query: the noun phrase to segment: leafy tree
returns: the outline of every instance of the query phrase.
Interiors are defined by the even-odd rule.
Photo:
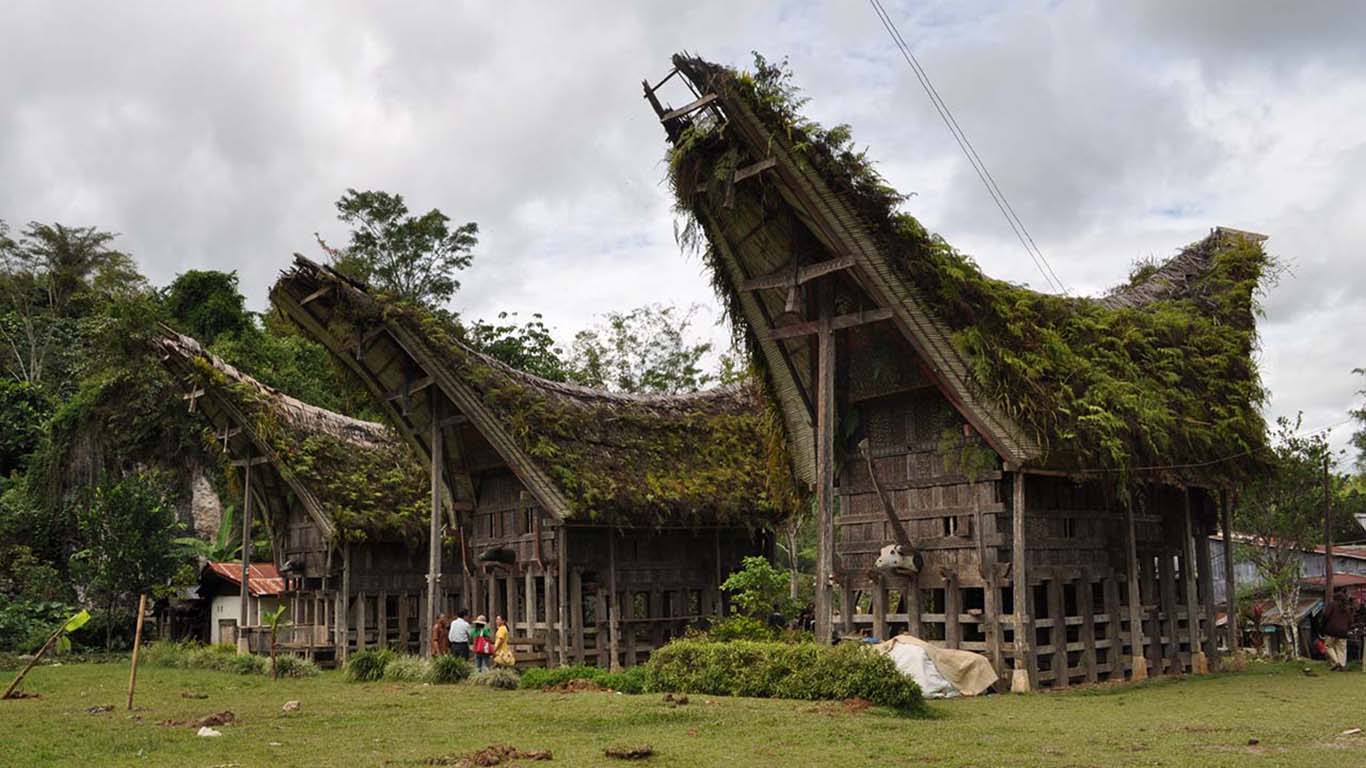
[[[1351,415],[1359,422],[1360,427],[1351,439],[1352,444],[1358,451],[1357,462],[1357,468],[1366,474],[1366,402],[1361,408],[1351,411]],[[1359,368],[1352,371],[1356,374],[1366,376],[1366,368]],[[1357,391],[1358,395],[1366,396],[1366,389]]]
[[[278,679],[277,656],[277,635],[278,629],[289,624],[288,620],[283,619],[288,607],[282,604],[272,611],[261,615],[261,622],[269,628],[270,671],[272,680]]]
[[[332,248],[319,237],[319,243],[330,256],[334,267],[345,274],[412,302],[434,308],[448,302],[461,285],[454,275],[472,264],[472,250],[477,243],[478,227],[473,221],[451,229],[449,217],[436,208],[419,216],[412,216],[402,196],[381,191],[360,191],[350,188],[336,204],[339,219],[352,227],[348,246],[340,249]]]
[[[713,382],[715,377],[701,368],[702,358],[713,349],[709,342],[692,343],[686,338],[696,305],[683,312],[674,306],[646,305],[627,312],[608,312],[599,328],[578,332],[572,344],[570,362],[570,378],[578,383],[625,392],[667,394],[696,391]]]
[[[236,516],[236,508],[232,505],[224,505],[218,527],[212,540],[206,540],[195,537],[177,537],[173,541],[185,558],[206,562],[222,562],[240,559],[241,545],[241,533]]]
[[[497,324],[480,320],[465,327],[465,339],[474,348],[514,368],[554,381],[565,381],[568,377],[568,368],[562,352],[544,323],[541,314],[535,312],[526,323],[519,323],[517,313],[499,312]]]
[[[733,609],[739,614],[755,620],[765,619],[775,609],[790,615],[793,607],[789,594],[789,582],[788,575],[771,564],[766,557],[749,555],[742,560],[742,569],[731,574],[722,585],[722,589],[730,593]]]
[[[163,293],[163,304],[173,326],[194,337],[207,346],[223,335],[240,335],[252,325],[252,316],[245,308],[245,300],[239,291],[237,273],[208,270],[191,270],[178,275]]]
[[[181,562],[173,542],[174,535],[179,529],[164,481],[159,476],[139,473],[95,488],[88,501],[77,508],[76,519],[85,546],[73,556],[73,565],[90,601],[106,609],[106,650],[112,647],[113,618],[116,610],[140,593],[161,590],[168,585]]]
[[[8,476],[12,473],[23,470],[27,464],[27,457],[38,445],[43,425],[52,412],[53,405],[49,397],[39,386],[26,382],[0,379],[0,477]]]
[[[1282,416],[1277,422],[1272,469],[1266,475],[1244,489],[1233,512],[1235,529],[1251,537],[1251,541],[1239,548],[1241,558],[1252,563],[1265,583],[1280,614],[1283,628],[1293,656],[1298,656],[1298,628],[1294,619],[1300,595],[1302,553],[1319,545],[1323,540],[1322,477],[1324,461],[1330,454],[1325,434],[1304,436],[1296,434],[1302,423],[1298,416],[1294,422]]]

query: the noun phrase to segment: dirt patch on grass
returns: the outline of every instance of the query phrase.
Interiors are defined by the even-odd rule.
[[[495,744],[465,755],[428,758],[421,763],[430,766],[453,766],[457,768],[482,768],[490,766],[511,765],[519,761],[548,761],[554,759],[550,750],[523,751],[507,744]]]
[[[620,745],[609,747],[604,752],[605,756],[609,758],[624,760],[642,760],[650,757],[654,754],[652,746],[648,744],[626,746]]]
[[[200,718],[186,721],[182,720],[166,720],[159,724],[167,727],[186,727],[196,729],[203,727],[212,727],[232,724],[236,721],[235,714],[231,711],[225,710],[220,712],[210,714]]]
[[[574,679],[544,689],[549,692],[563,693],[606,692],[608,689],[591,680],[583,679]]]

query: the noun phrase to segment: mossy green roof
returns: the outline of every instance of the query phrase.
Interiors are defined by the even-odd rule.
[[[1259,409],[1265,398],[1255,361],[1257,297],[1268,263],[1261,237],[1223,228],[1183,250],[1161,268],[1136,271],[1133,282],[1100,299],[1049,295],[986,276],[974,262],[901,209],[906,199],[886,184],[865,154],[855,150],[848,126],[825,129],[799,114],[802,101],[784,71],[761,62],[754,72],[743,72],[680,55],[673,62],[700,92],[716,93],[721,98],[676,129],[668,164],[679,210],[692,216],[703,234],[712,241],[747,228],[734,221],[738,195],[761,201],[765,219],[778,220],[785,211],[809,227],[819,217],[797,195],[805,190],[818,207],[830,200],[852,213],[859,236],[872,244],[873,258],[860,263],[863,273],[893,283],[893,294],[931,316],[928,326],[951,342],[950,362],[965,372],[963,398],[981,403],[1037,451],[1022,450],[1026,465],[1125,472],[1145,467],[1171,467],[1179,479],[1217,482],[1241,476],[1254,468],[1265,444],[1265,424]],[[714,249],[708,253],[718,291],[739,322],[738,287],[717,261]],[[779,153],[784,158],[777,171],[733,184],[734,170]],[[753,328],[741,329],[754,342]]]
[[[252,378],[203,349],[195,339],[169,331],[156,340],[168,367],[218,405],[213,409],[216,429],[241,428],[246,434],[232,444],[240,454],[250,445],[259,456],[262,452],[305,504],[317,503],[317,513],[346,540],[419,540],[427,535],[430,507],[426,473],[396,434],[387,425],[360,420],[304,403]],[[222,440],[212,434],[205,436],[222,448]]]

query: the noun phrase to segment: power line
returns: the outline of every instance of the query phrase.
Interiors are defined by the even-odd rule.
[[[1035,242],[1022,221],[993,177],[947,105],[937,91],[927,73],[913,54],[888,13],[879,0],[869,0],[871,5],[946,126],[1017,238],[1050,286],[1064,294],[1068,293],[1067,289]]]

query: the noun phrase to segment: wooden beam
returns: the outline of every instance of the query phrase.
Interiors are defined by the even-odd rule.
[[[240,467],[244,468],[269,463],[269,457],[263,456],[257,456],[244,459],[231,460],[230,465],[233,467]]]
[[[832,316],[832,298],[829,290],[823,290],[820,297],[816,386],[817,407],[816,411],[816,500],[818,521],[815,599],[815,633],[817,642],[828,644],[832,641],[833,599],[831,580],[834,568],[834,532],[833,509],[834,501],[835,395],[835,340],[831,324]]]
[[[1223,540],[1224,573],[1226,596],[1226,628],[1229,634],[1229,648],[1235,660],[1235,665],[1240,660],[1241,629],[1237,617],[1237,602],[1233,542],[1233,533],[1231,525],[1232,494],[1227,491],[1221,494],[1221,516]]]
[[[893,315],[891,309],[877,308],[837,316],[831,319],[832,330],[841,330],[862,325],[891,319]],[[780,326],[764,331],[763,338],[770,340],[780,340],[811,335],[818,332],[818,321],[807,321]]]
[[[1048,613],[1054,622],[1050,633],[1053,648],[1052,661],[1052,668],[1054,679],[1054,688],[1066,688],[1070,685],[1067,646],[1067,631],[1064,591],[1064,580],[1056,573],[1049,580],[1047,588]]]
[[[309,294],[300,300],[300,305],[304,306],[330,293],[333,289],[333,285],[328,283]]]
[[[770,169],[774,168],[777,163],[776,158],[772,157],[768,157],[750,165],[736,170],[733,176],[733,183],[737,183]]]
[[[1213,595],[1213,583],[1214,577],[1211,563],[1209,538],[1203,527],[1198,528],[1195,544],[1198,592],[1202,609],[1201,618],[1204,622],[1204,630],[1202,634],[1202,648],[1206,655],[1207,668],[1217,670],[1219,662],[1218,647],[1215,638],[1217,617]]]
[[[1025,475],[1017,470],[1013,475],[1012,518],[1012,571],[1014,611],[1014,656],[1011,689],[1013,693],[1028,693],[1031,689],[1029,663],[1033,650],[1032,626],[1029,616],[1030,593],[1026,570],[1025,517],[1026,510]]]
[[[680,108],[665,112],[660,118],[661,123],[668,123],[692,113],[710,104],[718,99],[717,93],[709,93],[696,100]]]
[[[1180,675],[1184,670],[1179,651],[1180,640],[1174,560],[1179,556],[1176,551],[1164,549],[1159,554],[1158,570],[1160,605],[1160,610],[1156,624],[1157,643],[1161,649],[1160,660],[1156,672]],[[1164,663],[1167,669],[1161,668]]]
[[[621,608],[617,580],[616,555],[616,528],[613,526],[607,530],[609,559],[608,587],[609,593],[608,608],[610,616],[608,629],[609,633],[609,650],[610,656],[609,667],[611,671],[617,671],[620,667],[619,647],[620,617]]]
[[[1095,620],[1093,584],[1089,570],[1083,568],[1076,585],[1076,604],[1082,619],[1080,637],[1083,647],[1081,659],[1087,683],[1093,683],[1098,681],[1097,668]]]
[[[430,386],[434,383],[430,376],[424,376],[407,383],[402,387],[390,391],[385,396],[385,400],[390,401],[400,399],[405,399],[418,392]]]
[[[1183,492],[1183,534],[1184,561],[1182,572],[1185,585],[1188,640],[1192,674],[1203,675],[1209,672],[1208,659],[1202,647],[1200,628],[1200,605],[1199,592],[1196,579],[1196,571],[1194,511],[1192,501],[1193,488],[1186,488]]]
[[[450,427],[463,425],[469,423],[469,418],[462,414],[458,414],[442,419],[438,422],[440,427],[444,429]]]
[[[244,485],[242,505],[241,550],[241,563],[239,601],[239,614],[237,644],[237,653],[244,656],[250,652],[249,642],[245,631],[248,623],[248,609],[250,597],[249,587],[251,554],[251,530],[253,519],[251,484],[252,475],[251,471],[252,459],[249,448],[244,471]]]
[[[747,292],[768,289],[795,287],[825,275],[851,268],[854,264],[854,258],[845,256],[816,262],[799,267],[795,269],[789,265],[785,265],[770,273],[741,281],[740,290]]]
[[[1139,582],[1137,551],[1136,528],[1134,517],[1134,499],[1131,491],[1126,493],[1124,502],[1127,533],[1127,576],[1128,608],[1130,627],[1131,663],[1131,681],[1140,681],[1148,678],[1148,665],[1144,654],[1142,601]],[[1115,663],[1119,664],[1120,660],[1116,658]]]
[[[440,428],[440,398],[431,397],[430,479],[429,549],[428,556],[427,589],[421,633],[422,638],[429,636],[436,625],[439,598],[441,557],[441,512],[444,483],[443,434]],[[430,643],[424,645],[423,656],[430,658],[431,652]]]

